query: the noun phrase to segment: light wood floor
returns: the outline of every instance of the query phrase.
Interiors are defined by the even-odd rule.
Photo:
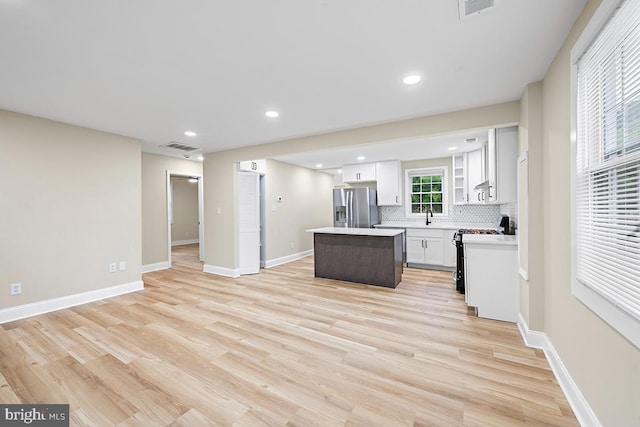
[[[196,245],[176,247],[173,269],[144,274],[145,291],[1,325],[0,330],[0,403],[70,403],[71,425],[174,426],[459,426],[578,425],[541,351],[525,347],[514,324],[477,318],[468,313],[463,297],[456,293],[449,273],[405,269],[402,282],[395,290],[314,278],[312,257],[235,280],[202,273]]]

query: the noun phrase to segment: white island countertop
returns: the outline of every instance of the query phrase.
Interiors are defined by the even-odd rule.
[[[405,231],[398,229],[393,229],[355,228],[333,227],[325,227],[321,228],[309,229],[305,231],[307,232],[327,234],[358,235],[367,236],[372,236],[391,237],[402,233]]]
[[[462,239],[463,243],[468,244],[481,244],[504,245],[511,245],[516,246],[518,242],[517,236],[513,235],[504,235],[496,234],[498,235],[478,234],[463,234]]]

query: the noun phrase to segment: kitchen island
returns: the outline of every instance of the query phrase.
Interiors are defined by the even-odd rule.
[[[402,230],[392,229],[349,228],[326,227],[307,230],[305,231],[314,233],[314,257],[315,277],[327,278],[394,288],[400,283],[403,270],[402,253]]]

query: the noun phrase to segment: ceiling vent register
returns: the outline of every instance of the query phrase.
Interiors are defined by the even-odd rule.
[[[495,0],[458,0],[459,10],[459,16],[461,20],[466,18],[471,17],[494,7],[495,5]]]
[[[176,141],[173,141],[165,145],[160,145],[160,147],[165,148],[170,148],[175,149],[186,152],[190,152],[198,150],[198,148],[189,146],[184,144],[182,144]]]

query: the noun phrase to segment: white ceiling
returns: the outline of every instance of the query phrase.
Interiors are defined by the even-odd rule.
[[[496,0],[496,7],[476,16],[459,21],[457,0],[178,0],[101,1],[97,0],[0,0],[0,108],[142,139],[144,151],[171,154],[157,147],[173,140],[199,148],[203,153],[486,105],[519,99],[526,83],[540,81],[587,0]],[[416,86],[404,86],[400,79],[414,72],[424,77]],[[266,118],[264,112],[272,109],[281,112],[277,119]],[[198,132],[194,138],[183,135],[186,129]]]

